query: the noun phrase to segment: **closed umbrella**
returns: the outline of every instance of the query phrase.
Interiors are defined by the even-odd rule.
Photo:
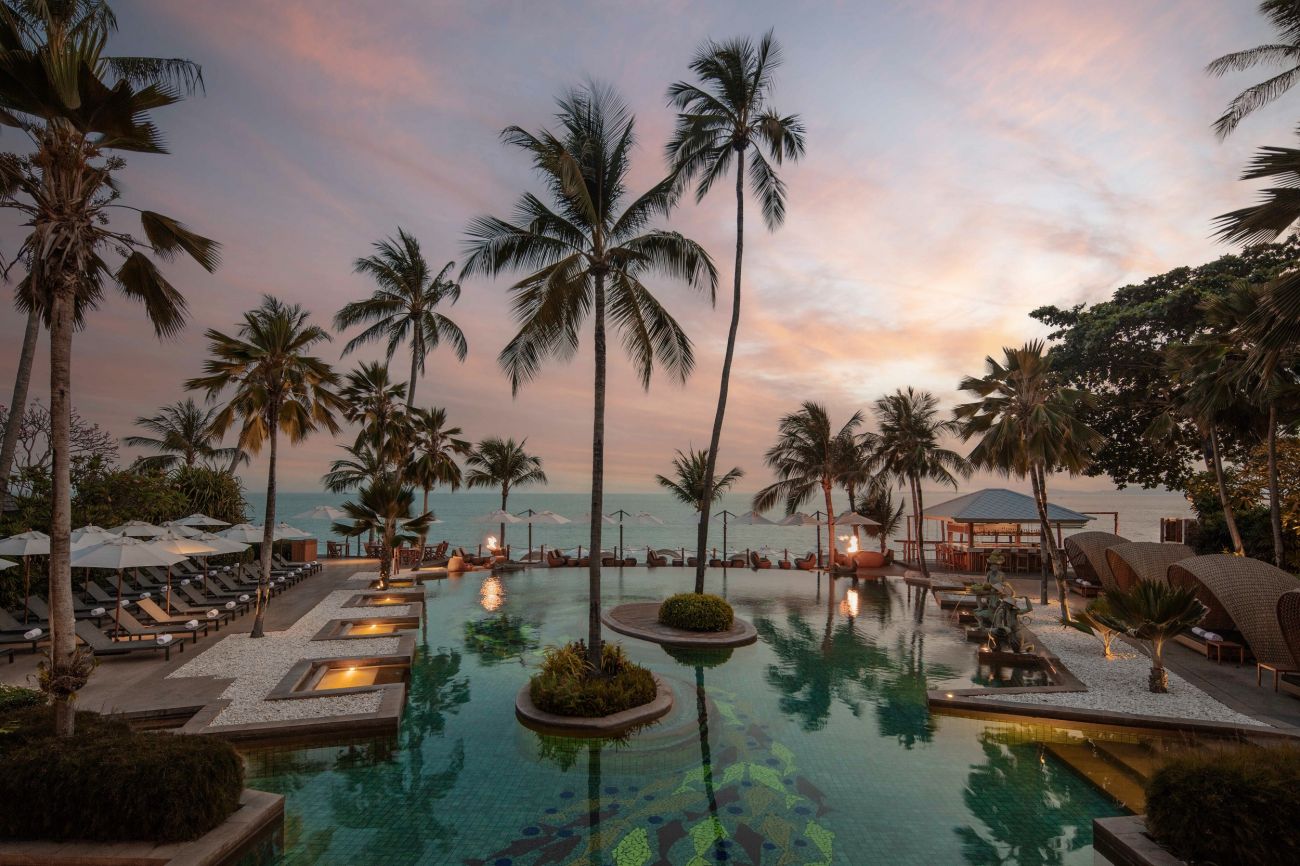
[[[24,564],[24,599],[23,622],[27,623],[29,615],[26,602],[30,599],[30,557],[38,555],[48,555],[50,551],[50,537],[41,531],[32,530],[9,537],[0,542],[0,554],[22,557]]]
[[[117,535],[139,538],[151,538],[161,535],[167,531],[163,528],[143,521],[130,521],[110,530]]]
[[[163,535],[155,537],[150,543],[155,547],[166,552],[179,555],[183,558],[201,555],[205,556],[215,552],[216,548],[209,544],[192,537],[170,531]],[[168,564],[166,575],[166,610],[170,613],[171,589],[171,566]]]
[[[228,522],[207,516],[201,513],[195,513],[179,520],[178,522],[187,526],[210,529],[228,527],[232,524]]]
[[[71,558],[70,566],[113,570],[117,571],[117,607],[115,611],[115,634],[119,627],[122,591],[122,573],[125,568],[137,568],[147,566],[169,566],[186,559],[184,555],[170,553],[147,542],[126,535],[74,552]]]

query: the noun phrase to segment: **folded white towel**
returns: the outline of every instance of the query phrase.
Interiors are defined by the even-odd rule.
[[[24,632],[24,638],[27,640],[36,640],[43,634],[43,630],[40,628],[34,628]]]
[[[190,579],[186,578],[182,578],[180,582],[180,586],[185,586],[189,584],[190,583]]]
[[[247,602],[250,597],[248,594],[242,594],[237,598],[241,602]]]
[[[95,607],[90,612],[91,616],[97,617],[102,616],[106,613],[105,608],[101,607]]]
[[[145,591],[147,592],[143,592],[140,596],[141,599],[147,599],[151,597],[151,592]]]
[[[158,636],[156,640],[159,645],[166,645],[173,641],[173,636],[170,634],[163,634]]]
[[[197,619],[193,619],[186,622],[186,628],[190,630],[196,630],[199,626],[199,622]]]
[[[206,615],[208,619],[214,619],[218,617],[219,613],[217,609],[212,609],[207,611]]]
[[[1220,634],[1207,630],[1198,626],[1192,628],[1192,632],[1207,641],[1222,641],[1223,639]]]
[[[232,600],[233,601],[229,601],[224,605],[228,609],[234,609],[236,606],[236,602]]]

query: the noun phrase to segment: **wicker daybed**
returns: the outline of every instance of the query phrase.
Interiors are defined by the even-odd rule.
[[[1198,598],[1210,609],[1201,626],[1210,631],[1233,630],[1239,632],[1258,662],[1295,667],[1295,660],[1284,636],[1278,615],[1279,599],[1287,592],[1300,589],[1300,579],[1257,559],[1224,554],[1191,557],[1171,565],[1168,570],[1168,580],[1171,585],[1195,587]]]
[[[1292,657],[1295,662],[1300,663],[1300,590],[1290,590],[1282,594],[1278,600],[1276,610],[1279,627],[1284,641],[1287,645]]]
[[[1105,552],[1105,558],[1119,588],[1126,590],[1133,587],[1140,579],[1165,583],[1169,566],[1179,561],[1195,556],[1195,551],[1186,545],[1175,543],[1145,542],[1128,542],[1108,548]]]
[[[1098,531],[1084,531],[1064,538],[1064,549],[1078,579],[1086,583],[1072,583],[1071,587],[1080,594],[1089,597],[1101,590],[1114,590],[1119,588],[1104,555],[1107,548],[1128,542],[1127,538],[1115,534]]]

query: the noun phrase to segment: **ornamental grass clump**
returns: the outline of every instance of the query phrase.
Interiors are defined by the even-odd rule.
[[[1147,831],[1180,858],[1189,862],[1220,864],[1224,866],[1292,866],[1300,861],[1300,835],[1293,830],[1300,825],[1300,749],[1292,747],[1237,746],[1191,751],[1173,757],[1154,773],[1147,786]]]
[[[546,647],[540,672],[531,679],[530,696],[534,705],[542,711],[569,717],[599,718],[647,704],[656,698],[656,684],[649,670],[631,661],[619,645],[605,643],[602,648],[600,670],[594,670],[586,659],[587,647],[584,641],[575,641],[560,647]]]
[[[669,597],[661,605],[658,616],[660,624],[679,629],[702,632],[725,632],[732,628],[734,617],[733,609],[726,600],[717,595],[697,593],[681,593]]]

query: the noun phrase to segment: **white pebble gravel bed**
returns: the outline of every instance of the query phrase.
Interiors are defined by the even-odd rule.
[[[1040,645],[1057,655],[1068,669],[1088,687],[1086,692],[1034,693],[978,696],[984,699],[1017,703],[1050,705],[1111,712],[1267,727],[1262,723],[1229,708],[1169,670],[1169,693],[1154,694],[1148,690],[1149,658],[1117,638],[1113,645],[1117,657],[1108,660],[1103,655],[1100,641],[1074,629],[1058,625],[1038,625],[1033,629]]]
[[[234,680],[220,695],[231,702],[210,722],[213,727],[275,721],[282,721],[377,712],[381,699],[380,693],[366,693],[310,698],[266,700],[266,696],[279,684],[293,665],[306,658],[386,655],[398,652],[400,637],[328,641],[312,641],[312,637],[330,620],[370,617],[377,613],[373,609],[341,607],[357,593],[355,588],[331,593],[287,630],[267,633],[255,642],[245,633],[229,635],[170,674],[168,678],[213,677]],[[411,615],[414,605],[384,607],[383,615]]]

